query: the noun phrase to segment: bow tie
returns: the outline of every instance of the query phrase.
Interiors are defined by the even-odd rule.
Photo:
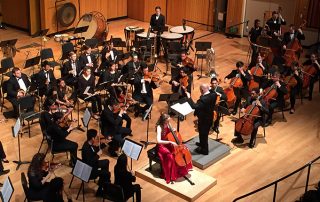
[[[17,77],[18,82],[20,79],[23,79],[21,77],[19,78]]]

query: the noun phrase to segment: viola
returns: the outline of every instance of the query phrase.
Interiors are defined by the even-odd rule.
[[[152,83],[153,82],[159,87],[160,85],[163,81],[157,73],[153,72],[147,72],[149,73],[145,74],[143,78],[146,79],[151,79]]]
[[[47,161],[48,162],[43,162],[42,169],[46,171],[51,171],[55,170],[61,166],[63,164],[59,163],[55,163]]]
[[[128,104],[124,103],[119,103],[113,107],[113,113],[119,113],[121,110],[125,110],[123,111],[128,110],[126,109],[130,106]]]
[[[182,62],[182,65],[185,66],[191,67],[193,70],[194,71],[198,70],[197,69],[194,64],[194,61],[190,58],[186,57]]]
[[[167,134],[167,139],[170,141],[177,143],[177,146],[174,147],[175,161],[179,166],[185,166],[190,163],[192,162],[192,156],[189,150],[186,146],[182,144],[182,140],[181,135],[178,131],[174,131],[169,123],[168,126],[170,131],[171,132]]]

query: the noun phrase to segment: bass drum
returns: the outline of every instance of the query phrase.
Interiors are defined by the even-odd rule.
[[[89,26],[87,31],[82,33],[83,34],[79,34],[79,37],[85,37],[85,39],[88,39],[95,38],[101,41],[104,41],[106,38],[108,33],[108,29],[105,17],[99,12],[94,11],[87,14],[84,14],[80,19],[77,25],[77,28],[82,27]]]

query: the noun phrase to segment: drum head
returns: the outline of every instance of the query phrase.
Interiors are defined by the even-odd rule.
[[[81,27],[88,26],[88,30],[85,32],[83,32],[81,36],[86,38],[87,39],[95,38],[100,39],[102,39],[104,34],[107,30],[107,25],[106,25],[104,16],[101,13],[97,12],[91,12],[93,13],[86,14],[81,17],[77,25],[77,27]]]
[[[76,9],[75,5],[71,3],[67,3],[62,6],[62,7],[58,9],[57,16],[57,20],[60,24],[60,25],[64,27],[68,27],[73,24],[73,23],[75,20],[77,12]]]

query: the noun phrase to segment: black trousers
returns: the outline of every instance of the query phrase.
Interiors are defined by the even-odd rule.
[[[235,113],[236,112],[237,112],[238,109],[241,101],[241,98],[247,99],[249,97],[249,93],[247,88],[234,88],[233,87],[236,98],[236,101],[233,109]]]
[[[140,105],[136,105],[138,106],[136,108],[139,113],[145,113],[146,110],[149,109],[153,102],[152,98],[146,94],[142,94],[140,99],[139,100],[140,102],[145,103],[145,106],[144,107],[140,107]]]
[[[86,101],[90,101],[92,104],[92,111],[93,113],[97,113],[102,111],[101,99],[100,96],[96,95],[91,97],[87,99],[86,100]],[[78,96],[82,99],[84,99],[88,96],[84,95]]]
[[[98,167],[94,169],[96,170],[91,174],[91,178],[94,179],[98,177],[99,177],[99,181],[98,182],[99,188],[102,188],[106,183],[111,182],[110,179],[111,175],[109,171],[109,160],[107,159],[104,160],[99,160],[98,163]]]
[[[208,137],[210,129],[213,123],[213,119],[212,117],[208,118],[209,117],[202,118],[204,117],[198,117],[198,122],[199,140],[200,146],[202,150],[202,151],[206,152],[210,151],[208,149]]]
[[[139,184],[135,184],[133,185],[132,185],[131,189],[124,192],[125,198],[127,200],[133,196],[134,193],[136,196],[136,200],[137,202],[141,202],[141,188]]]
[[[253,146],[255,145],[256,139],[257,134],[258,130],[259,127],[262,126],[262,120],[260,119],[256,119],[254,122],[253,131],[252,131],[250,140],[249,144]],[[235,131],[234,135],[237,137],[242,139],[242,138],[241,134],[236,131]]]
[[[4,170],[3,163],[2,165],[2,160],[6,158],[6,155],[3,148],[2,142],[0,140],[0,172]]]
[[[70,152],[72,164],[73,163],[75,164],[77,160],[77,154],[78,144],[75,142],[71,141],[67,139],[65,139],[65,140],[57,142],[58,141],[53,141],[53,148],[52,148],[54,152],[62,152],[66,151]]]

